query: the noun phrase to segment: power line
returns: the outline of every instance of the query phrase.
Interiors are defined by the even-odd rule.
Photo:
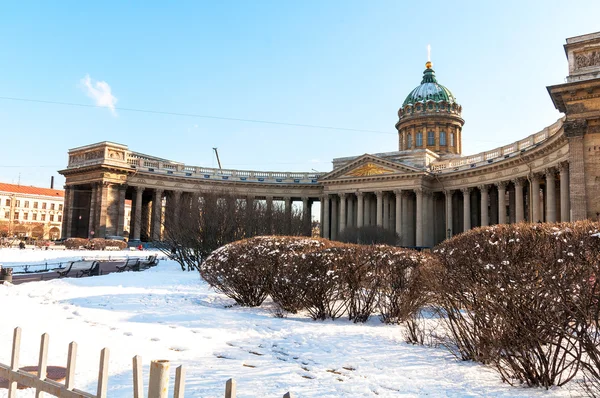
[[[116,107],[113,109],[120,111],[125,111],[143,113],[190,117],[220,120],[235,121],[253,123],[279,125],[285,126],[300,127],[323,129],[359,132],[365,132],[381,134],[398,134],[393,132],[388,132],[373,130],[357,129],[338,127],[307,124],[292,123],[273,121],[227,117],[223,117],[188,113],[161,111],[131,108]],[[90,108],[106,108],[101,106],[95,105],[77,103],[43,100],[25,98],[0,96],[0,99],[4,100],[15,101],[39,103],[48,104],[79,107]]]

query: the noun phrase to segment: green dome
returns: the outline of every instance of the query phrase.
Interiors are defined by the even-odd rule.
[[[440,102],[446,102],[450,104],[456,103],[456,100],[452,93],[444,86],[437,83],[434,70],[429,67],[424,72],[423,79],[420,85],[413,90],[406,98],[402,106],[412,105],[418,102],[425,102],[429,101]]]

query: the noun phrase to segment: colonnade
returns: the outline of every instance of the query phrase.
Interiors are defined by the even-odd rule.
[[[539,173],[533,173],[526,177],[519,177],[470,187],[443,189],[435,189],[420,187],[400,189],[368,191],[364,190],[326,194],[321,197],[322,236],[335,240],[346,228],[374,225],[396,232],[400,237],[400,244],[404,246],[432,246],[447,238],[475,227],[497,224],[525,222],[553,222],[570,220],[569,174],[567,162],[555,167],[550,167]]]

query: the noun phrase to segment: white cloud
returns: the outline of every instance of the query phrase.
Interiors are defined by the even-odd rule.
[[[112,93],[112,89],[108,83],[104,81],[94,81],[87,73],[86,76],[81,80],[82,88],[87,95],[94,100],[97,106],[109,108],[113,115],[117,117],[115,106],[118,100]]]

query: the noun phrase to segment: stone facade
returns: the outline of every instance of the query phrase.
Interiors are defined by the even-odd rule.
[[[502,223],[567,221],[600,217],[600,102],[600,64],[596,64],[596,54],[600,54],[600,33],[567,39],[566,49],[570,71],[567,83],[548,87],[554,105],[566,115],[552,125],[518,141],[490,151],[461,157],[461,109],[448,89],[438,84],[429,63],[422,82],[409,96],[398,112],[399,151],[333,159],[333,171],[326,173],[297,173],[212,169],[192,166],[130,151],[127,146],[106,142],[70,149],[68,167],[60,172],[66,177],[65,215],[63,228],[68,236],[113,235],[121,235],[125,229],[132,231],[131,239],[160,239],[165,216],[163,209],[200,196],[205,192],[226,191],[247,200],[282,201],[289,211],[293,201],[301,201],[306,217],[310,218],[311,203],[321,201],[322,235],[335,240],[346,227],[376,225],[398,232],[404,246],[432,246],[453,235],[475,227]],[[122,223],[125,200],[132,200],[132,216],[129,225]],[[419,131],[423,134],[418,146],[415,137]]]

